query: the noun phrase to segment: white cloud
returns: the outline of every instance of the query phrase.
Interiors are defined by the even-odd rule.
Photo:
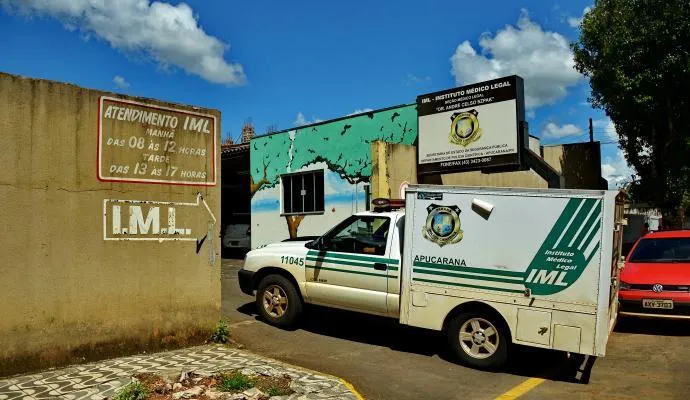
[[[312,124],[320,122],[324,121],[318,118],[312,118],[312,120],[308,120],[304,115],[302,112],[298,112],[297,116],[294,122],[295,126],[300,126]]]
[[[374,110],[370,108],[365,108],[363,109],[357,109],[353,112],[346,115],[349,116],[364,113],[370,112]]]
[[[573,54],[566,38],[559,33],[542,30],[540,25],[530,20],[528,12],[523,10],[516,27],[509,24],[494,34],[488,33],[482,34],[479,39],[480,54],[475,50],[468,40],[459,45],[451,58],[452,70],[457,85],[469,84],[513,74],[519,75],[525,79],[525,99],[527,108],[536,108],[545,104],[551,104],[566,96],[569,87],[577,84],[583,77],[574,68]]]
[[[572,124],[567,124],[560,126],[552,122],[548,122],[544,127],[542,131],[542,135],[546,138],[561,138],[569,136],[577,136],[583,134],[583,129],[579,127]]]
[[[430,83],[432,79],[431,78],[430,76],[424,76],[422,77],[414,75],[415,74],[408,73],[404,81],[404,84],[408,86],[416,85],[417,84]]]
[[[528,119],[534,119],[536,116],[536,114],[534,110],[527,110],[526,115]]]
[[[591,11],[591,7],[585,7],[584,9],[581,17],[571,17],[567,18],[567,22],[570,27],[574,28],[578,28],[580,25],[585,15],[590,11]]]
[[[606,157],[602,163],[601,167],[602,175],[608,182],[610,189],[620,188],[632,180],[632,176],[636,174],[633,168],[628,165],[624,157],[622,150],[618,149],[617,150],[614,157]]]
[[[113,83],[115,84],[118,89],[124,89],[122,90],[129,88],[130,86],[129,82],[127,82],[125,78],[121,76],[117,75],[113,78]]]
[[[0,0],[0,5],[24,15],[45,15],[58,19],[70,31],[78,29],[86,36],[94,35],[106,41],[114,48],[130,54],[140,54],[152,58],[163,68],[175,66],[213,83],[232,85],[244,84],[246,80],[242,65],[225,61],[224,54],[230,46],[215,37],[208,35],[199,24],[197,18],[190,6],[184,3],[174,5],[158,1],[142,0],[122,0],[114,1],[94,0]]]

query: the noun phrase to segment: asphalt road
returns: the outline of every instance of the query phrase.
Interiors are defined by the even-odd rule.
[[[591,368],[581,367],[587,361],[558,352],[518,347],[511,356],[511,363],[502,372],[488,372],[471,369],[453,363],[445,348],[443,335],[435,332],[398,325],[396,320],[316,307],[310,308],[296,329],[284,330],[270,326],[258,319],[252,298],[240,292],[236,273],[241,264],[240,260],[224,259],[222,275],[222,314],[230,323],[232,337],[251,351],[294,364],[338,376],[350,382],[368,399],[494,399],[521,385],[538,385],[520,397],[526,399],[690,399],[690,321],[621,320],[609,341],[606,357],[588,361]],[[544,383],[530,378],[545,378]]]

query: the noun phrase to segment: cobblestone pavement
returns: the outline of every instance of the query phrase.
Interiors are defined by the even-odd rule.
[[[220,346],[201,346],[167,352],[139,355],[114,359],[93,363],[46,371],[41,373],[14,377],[0,381],[0,400],[21,399],[82,399],[97,400],[113,396],[117,389],[128,383],[133,375],[144,372],[155,373],[162,376],[170,376],[186,371],[193,371],[201,375],[209,375],[224,370],[242,369],[245,374],[251,372],[268,375],[283,374],[292,377],[292,386],[296,393],[289,399],[355,399],[359,398],[343,382],[337,378],[309,371],[244,351]]]

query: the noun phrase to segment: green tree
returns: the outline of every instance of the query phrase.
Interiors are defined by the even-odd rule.
[[[628,162],[636,171],[638,176],[630,185],[632,197],[637,201],[648,202],[662,211],[665,225],[675,227],[684,223],[690,201],[690,0],[598,0],[583,18],[579,40],[573,44],[576,69],[590,79],[591,91],[590,100],[594,106],[604,110],[614,123],[619,136],[619,142]]]

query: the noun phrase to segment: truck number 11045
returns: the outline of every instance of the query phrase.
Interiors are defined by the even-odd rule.
[[[286,264],[291,264],[299,266],[304,266],[304,258],[288,256],[281,256],[281,263]]]

